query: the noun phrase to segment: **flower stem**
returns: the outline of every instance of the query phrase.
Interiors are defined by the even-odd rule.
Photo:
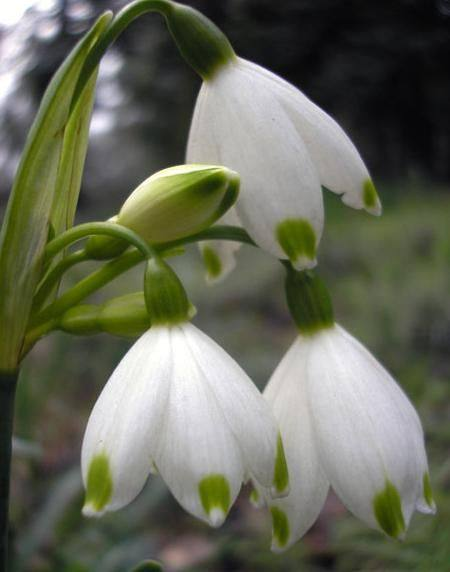
[[[143,261],[145,257],[140,250],[129,250],[119,257],[109,262],[99,269],[95,271],[65,292],[56,300],[33,317],[23,347],[21,359],[25,356],[38,339],[56,327],[58,323],[57,319],[66,311],[86,298],[125,272]],[[219,225],[184,238],[153,246],[154,251],[162,256],[183,245],[206,240],[227,240],[240,242],[256,246],[244,229],[231,226]],[[63,239],[59,246],[64,249],[67,238]],[[74,227],[72,237],[78,236],[75,229],[80,227]]]
[[[171,9],[171,2],[167,0],[136,0],[123,8],[115,17],[106,31],[89,54],[81,72],[75,89],[71,104],[72,109],[76,104],[78,99],[82,92],[85,85],[96,68],[104,54],[117,38],[135,19],[148,12],[158,12],[164,15],[168,13]]]
[[[116,223],[106,222],[92,222],[81,224],[71,228],[64,232],[47,244],[45,251],[45,255],[47,262],[65,248],[78,241],[86,238],[92,235],[104,235],[121,239],[140,250],[144,257],[149,258],[155,256],[155,251],[153,247],[132,230]]]
[[[14,403],[17,381],[19,372],[4,372],[0,371],[0,572],[6,572],[8,561],[8,526],[9,504],[10,478],[12,439],[14,408]]]

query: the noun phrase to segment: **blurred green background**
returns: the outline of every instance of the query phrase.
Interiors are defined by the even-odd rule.
[[[450,571],[450,387],[448,381],[450,370],[450,231],[450,111],[449,107],[450,5],[446,0],[385,0],[375,3],[328,0],[287,0],[282,3],[251,0],[232,0],[225,2],[194,2],[228,33],[238,53],[288,78],[339,120],[357,144],[373,174],[384,205],[384,216],[378,219],[344,207],[338,198],[326,193],[326,227],[320,251],[320,271],[330,287],[338,320],[373,351],[397,378],[418,409],[424,425],[438,514],[433,518],[415,514],[406,541],[396,544],[361,524],[331,495],[315,527],[293,548],[283,555],[271,555],[269,515],[251,508],[245,488],[223,528],[214,531],[183,512],[159,478],[153,476],[138,499],[124,510],[95,521],[81,517],[82,494],[79,467],[81,441],[88,415],[104,383],[131,342],[103,336],[81,339],[56,334],[40,342],[26,361],[17,398],[12,491],[12,532],[18,572],[123,572],[145,558],[160,558],[168,572],[345,571]],[[101,70],[89,152],[79,209],[79,221],[110,217],[135,185],[155,170],[182,162],[190,118],[199,82],[178,55],[159,17],[147,16],[132,26],[106,57]],[[222,284],[210,289],[204,283],[202,266],[195,247],[173,262],[199,311],[194,322],[219,342],[262,388],[296,334],[283,299],[283,275],[279,263],[246,246],[238,255],[238,269]],[[13,16],[0,8],[0,198],[3,209],[24,139],[46,84],[68,50],[102,8],[118,9],[124,2],[46,1]],[[140,269],[127,274],[97,298],[139,289]],[[85,275],[92,268],[87,264],[71,272],[67,284]]]

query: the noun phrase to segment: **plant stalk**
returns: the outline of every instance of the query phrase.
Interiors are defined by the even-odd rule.
[[[8,568],[8,527],[9,505],[10,479],[12,440],[13,423],[14,413],[14,403],[18,376],[20,372],[4,372],[0,371],[0,572],[6,572]]]

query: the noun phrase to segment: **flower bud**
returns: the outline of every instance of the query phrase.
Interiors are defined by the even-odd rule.
[[[98,321],[101,331],[109,333],[114,335],[126,337],[132,337],[139,336],[150,327],[150,319],[147,311],[143,291],[121,296],[108,301],[102,307],[98,317]]]
[[[90,335],[102,332],[125,337],[134,337],[140,335],[150,328],[150,319],[147,311],[143,291],[114,298],[101,305],[80,305],[73,308],[64,313],[60,320],[59,328],[67,333],[78,335]]]
[[[160,171],[141,183],[124,203],[117,217],[117,223],[129,228],[151,243],[159,243],[174,240],[200,231],[209,226],[222,216],[236,200],[239,188],[239,177],[236,173],[224,167],[192,164],[173,167]]]

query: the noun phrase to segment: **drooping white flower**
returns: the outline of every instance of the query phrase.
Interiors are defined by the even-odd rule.
[[[324,503],[330,485],[351,512],[371,527],[383,530],[387,535],[397,538],[404,536],[414,510],[432,514],[435,510],[429,480],[423,432],[417,413],[400,387],[365,347],[337,324],[310,335],[300,335],[283,358],[266,387],[264,395],[270,404],[280,425],[290,476],[290,494],[282,500],[269,500],[273,523],[273,550],[281,550],[287,548],[302,536],[315,521]]]
[[[276,423],[268,405],[251,381],[233,359],[211,339],[191,324],[185,322],[175,325],[157,325],[148,330],[133,346],[121,361],[103,390],[90,416],[82,447],[82,470],[86,491],[86,500],[83,512],[87,515],[98,515],[121,508],[131,502],[141,490],[151,472],[158,471],[178,501],[187,511],[214,526],[219,526],[225,518],[241,487],[241,483],[251,477],[275,496],[286,494],[288,482],[283,450]]]
[[[224,165],[237,171],[241,177],[241,192],[235,207],[237,218],[260,247],[280,258],[289,258],[297,269],[310,268],[316,264],[316,251],[323,229],[323,207],[321,185],[341,195],[344,203],[355,208],[364,208],[372,214],[381,214],[381,205],[367,169],[354,145],[338,124],[296,88],[264,68],[235,56],[202,85],[194,112],[187,149],[187,161],[192,162],[206,162]],[[217,253],[219,257],[225,252],[226,246]]]

